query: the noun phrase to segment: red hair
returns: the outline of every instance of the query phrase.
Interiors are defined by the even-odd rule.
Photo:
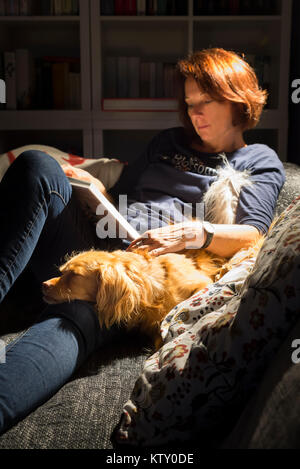
[[[196,135],[187,112],[187,106],[185,100],[184,84],[187,78],[191,77],[196,81],[201,91],[207,94],[215,100],[227,100],[235,104],[234,117],[233,121],[234,125],[239,125],[244,131],[255,127],[259,121],[262,111],[267,99],[267,92],[259,87],[258,80],[254,70],[244,59],[234,52],[225,50],[220,48],[205,49],[191,54],[185,59],[181,60],[177,63],[177,76],[179,83],[179,111],[182,122],[189,134]]]

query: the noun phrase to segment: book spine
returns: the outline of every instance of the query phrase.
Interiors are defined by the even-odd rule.
[[[11,16],[18,16],[19,14],[19,3],[14,0],[6,0],[5,4],[6,14],[6,15]]]
[[[17,109],[16,81],[16,57],[15,52],[4,51],[4,56],[5,77],[6,89],[6,109]]]
[[[79,14],[79,0],[72,0],[72,15],[78,16]]]
[[[154,1],[152,0],[147,0],[146,7],[146,14],[150,16],[154,15]]]
[[[63,109],[67,108],[68,84],[69,64],[65,62],[61,63],[54,63],[52,66],[52,72],[53,94],[53,99],[54,109]]]
[[[63,15],[62,14],[63,9],[62,8],[62,0],[54,0],[54,15],[59,16]]]
[[[72,12],[72,0],[62,0],[62,14],[65,15],[70,15]]]
[[[114,7],[114,13],[116,16],[123,15],[124,15],[125,5],[124,6],[125,2],[124,0],[115,0]]]
[[[128,97],[128,62],[127,57],[122,56],[117,58],[117,85],[118,97],[123,98],[121,97],[125,98]]]
[[[19,14],[22,16],[29,16],[31,13],[30,5],[30,1],[28,0],[19,0]]]
[[[138,57],[129,57],[128,60],[128,83],[129,87],[128,92],[128,97],[131,98],[139,98],[140,94],[140,58]]]
[[[140,67],[140,94],[142,98],[149,98],[150,90],[150,72],[149,63],[145,62],[141,62]]]
[[[229,13],[232,15],[238,15],[240,12],[240,4],[239,0],[229,0]]]
[[[137,15],[140,16],[146,15],[146,0],[137,0]]]
[[[137,4],[136,0],[129,0],[129,14],[133,16],[136,16],[137,14]]]
[[[157,6],[157,15],[161,15],[163,16],[167,15],[167,0],[159,0]]]
[[[105,97],[112,98],[116,98],[117,96],[117,61],[116,57],[106,57],[104,61],[104,68],[103,72],[104,80],[104,88],[103,93]]]
[[[149,97],[151,98],[155,98],[156,96],[156,65],[154,62],[150,62],[149,65]]]
[[[157,62],[156,65],[156,97],[159,98],[163,98],[164,96],[164,84],[163,67],[163,63],[161,62]]]
[[[111,0],[101,0],[101,15],[106,15],[111,16],[109,15],[114,15],[114,2]]]
[[[42,81],[41,85],[42,89],[42,100],[41,104],[42,108],[48,109],[52,109],[53,107],[53,85],[52,68],[52,64],[45,58],[43,59],[42,60]]]
[[[5,5],[5,0],[0,0],[0,16],[5,16],[6,12]]]

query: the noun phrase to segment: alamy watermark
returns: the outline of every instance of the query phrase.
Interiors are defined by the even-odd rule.
[[[4,341],[2,340],[0,340],[0,364],[2,364],[6,363],[6,345]]]
[[[291,98],[293,103],[295,104],[299,104],[300,102],[300,79],[294,79],[291,86],[293,87],[291,88],[295,88],[295,89],[292,94]]]
[[[292,351],[291,359],[294,364],[299,364],[300,362],[300,339],[294,339],[292,342],[291,347],[296,350]]]
[[[119,195],[119,204],[117,210],[128,222],[136,231],[147,236],[146,231],[161,228],[168,225],[181,223],[185,223],[182,229],[182,236],[186,239],[195,238],[195,231],[191,229],[191,225],[184,222],[202,222],[204,219],[204,203],[187,203],[183,205],[179,203],[174,202],[170,205],[161,203],[152,204],[150,203],[146,204],[138,202],[132,203],[128,205],[126,195]],[[114,217],[109,214],[100,203],[95,214],[101,217],[97,223],[96,228],[97,237],[102,239],[107,238],[115,239],[116,238],[127,238],[127,232],[125,228],[119,226]],[[200,228],[201,236],[202,238],[202,231]]]
[[[6,104],[6,88],[5,81],[2,79],[0,79],[0,103],[4,104],[5,102]]]

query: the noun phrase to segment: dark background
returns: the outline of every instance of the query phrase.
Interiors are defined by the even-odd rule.
[[[300,0],[293,0],[292,28],[291,45],[291,56],[290,79],[290,86],[294,79],[300,79]],[[289,109],[289,128],[288,151],[288,161],[291,161],[300,164],[300,104],[294,104],[290,98]],[[291,88],[290,97],[293,89]]]

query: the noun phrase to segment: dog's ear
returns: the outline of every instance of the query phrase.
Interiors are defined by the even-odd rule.
[[[99,285],[96,299],[100,325],[104,324],[107,328],[111,326],[115,323],[129,323],[133,315],[139,306],[141,298],[141,281],[130,273],[121,262],[113,265],[102,265],[99,269]]]

